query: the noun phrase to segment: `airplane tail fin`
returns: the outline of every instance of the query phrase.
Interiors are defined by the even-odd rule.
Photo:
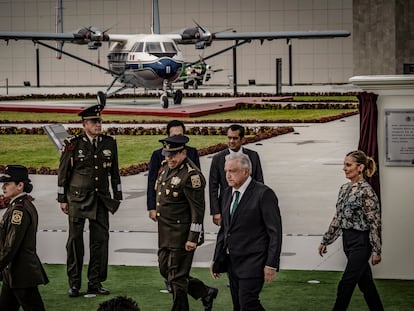
[[[159,7],[158,0],[153,0],[152,13],[152,33],[155,34],[160,34],[160,22],[159,11]]]
[[[62,0],[57,0],[56,15],[56,33],[63,33],[63,12],[62,14],[63,9]],[[56,48],[60,51],[62,51],[64,42],[62,41],[58,41],[56,44]],[[61,59],[62,57],[62,53],[60,52],[56,52],[56,57],[57,59]]]

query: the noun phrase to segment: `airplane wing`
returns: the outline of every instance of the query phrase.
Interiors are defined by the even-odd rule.
[[[48,33],[28,32],[0,32],[0,39],[5,40],[45,40],[68,41],[74,42],[77,41],[81,41],[85,39],[82,35],[75,33]]]
[[[342,30],[314,31],[294,31],[272,32],[222,32],[212,33],[200,26],[184,29],[169,34],[171,38],[175,40],[179,44],[195,44],[195,48],[202,49],[211,45],[212,42],[216,40],[221,41],[228,41],[232,40],[245,41],[259,40],[263,42],[265,40],[290,39],[317,39],[341,37],[349,37],[351,32]]]
[[[88,44],[89,48],[93,49],[99,47],[102,41],[109,41],[109,36],[106,31],[102,31],[95,27],[84,27],[79,29],[74,32],[59,33],[25,32],[0,32],[0,40],[20,40],[43,41],[60,41],[69,42],[77,44]]]

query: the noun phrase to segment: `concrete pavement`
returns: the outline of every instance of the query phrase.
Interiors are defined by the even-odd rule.
[[[340,185],[346,182],[342,169],[343,155],[357,147],[359,131],[359,116],[354,116],[324,124],[293,124],[295,132],[265,140],[246,146],[260,153],[266,184],[273,188],[278,196],[282,215],[284,237],[283,242],[281,264],[281,269],[328,270],[342,270],[345,262],[340,240],[328,248],[328,254],[322,259],[316,253],[322,234],[327,228],[334,213],[337,195]],[[122,177],[124,199],[118,212],[111,217],[110,254],[110,264],[157,266],[157,225],[148,218],[146,207],[146,191],[147,177],[145,172],[137,175]],[[60,210],[56,201],[56,176],[30,175],[35,187],[33,193],[39,214],[38,251],[42,261],[46,263],[65,263],[66,258],[65,247],[67,235],[67,218]],[[194,266],[208,267],[210,262],[218,229],[211,221],[207,204],[205,219],[206,243],[197,250]],[[201,157],[201,163],[203,174],[208,177],[212,155]],[[87,242],[89,232],[85,231],[85,238]],[[84,260],[88,262],[88,253]]]
[[[328,253],[323,259],[317,255],[317,249],[323,233],[327,228],[334,213],[337,195],[340,185],[346,182],[342,169],[343,158],[347,152],[357,148],[359,133],[359,116],[354,116],[323,124],[288,124],[294,126],[295,132],[248,145],[247,147],[256,150],[260,155],[264,172],[265,183],[274,189],[279,199],[282,216],[284,238],[283,242],[281,264],[281,269],[328,270],[342,270],[345,262],[340,239],[328,248]],[[146,209],[146,195],[147,177],[145,172],[134,176],[122,177],[124,199],[119,210],[110,220],[111,228],[109,262],[114,265],[134,265],[157,266],[157,225],[149,219]],[[43,262],[64,264],[66,260],[67,217],[61,212],[56,201],[57,176],[30,175],[34,185],[33,195],[39,215],[38,252]],[[208,267],[212,256],[218,227],[213,224],[209,215],[208,198],[208,189],[206,189],[207,204],[205,217],[206,243],[197,250],[193,266]],[[49,94],[62,93],[94,93],[103,87],[94,87],[36,88],[9,88],[9,95],[21,95],[35,93]],[[355,92],[359,90],[351,85],[281,87],[283,92]],[[274,86],[239,87],[239,92],[274,92]],[[200,158],[203,174],[208,178],[212,155],[208,155]],[[198,90],[185,90],[189,92],[233,92],[230,88],[208,88],[204,86]],[[86,101],[68,102],[69,105],[86,105]],[[88,230],[85,234],[85,246],[88,241]],[[159,105],[158,100],[153,100],[154,107]],[[88,250],[84,261],[88,263]],[[0,95],[6,95],[3,88]],[[151,123],[151,127],[158,126]]]

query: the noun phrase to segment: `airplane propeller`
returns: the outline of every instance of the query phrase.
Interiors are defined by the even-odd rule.
[[[203,49],[206,47],[211,46],[211,44],[217,33],[225,32],[228,31],[233,30],[233,28],[229,28],[224,30],[211,33],[208,29],[203,27],[193,19],[193,21],[196,25],[199,30],[198,32],[199,36],[199,41],[195,42],[196,48],[197,49]]]

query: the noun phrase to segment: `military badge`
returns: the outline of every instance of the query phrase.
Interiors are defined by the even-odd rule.
[[[22,220],[23,214],[23,212],[18,210],[14,210],[12,215],[11,222],[11,223],[16,225],[20,225]]]
[[[178,186],[180,184],[181,180],[179,177],[175,176],[171,179],[171,185],[176,186]]]
[[[103,155],[106,157],[110,157],[112,154],[111,150],[107,149],[106,149],[102,151]]]
[[[202,183],[201,184],[201,180],[200,175],[194,175],[190,177],[192,178],[191,179],[192,187],[195,188],[200,188]]]

